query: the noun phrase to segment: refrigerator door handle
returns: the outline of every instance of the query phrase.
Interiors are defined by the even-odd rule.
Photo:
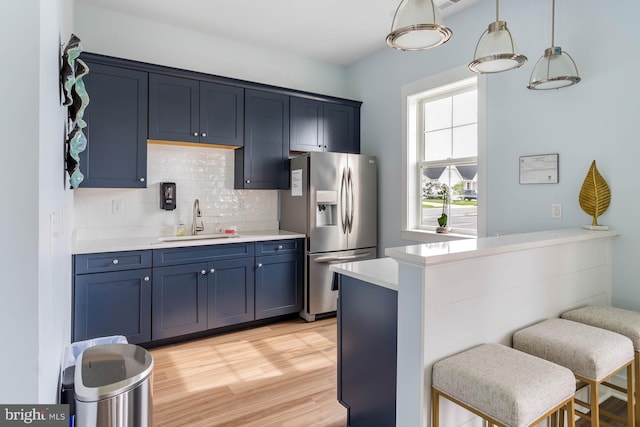
[[[361,254],[342,256],[330,256],[332,255],[327,256],[314,258],[313,261],[317,263],[330,263],[350,261],[369,257],[373,255],[371,252],[367,252]]]
[[[344,168],[342,173],[340,193],[340,212],[341,222],[343,234],[346,234],[348,225],[347,210],[347,202],[346,198],[348,197],[346,191],[348,185],[346,175],[346,168]]]
[[[355,200],[354,188],[353,177],[351,168],[349,168],[348,176],[347,181],[347,186],[349,190],[349,201],[348,205],[349,215],[347,223],[348,223],[348,229],[351,234],[353,226],[354,210]]]

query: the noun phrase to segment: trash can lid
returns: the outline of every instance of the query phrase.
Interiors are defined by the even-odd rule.
[[[105,344],[87,348],[81,353],[77,360],[75,372],[75,386],[76,400],[87,402],[102,400],[125,392],[134,388],[151,376],[153,368],[153,359],[150,353],[138,345],[118,343],[116,344]]]

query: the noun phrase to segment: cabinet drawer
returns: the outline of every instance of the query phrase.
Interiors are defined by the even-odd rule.
[[[142,250],[140,251],[110,252],[104,253],[75,255],[75,274],[80,274],[117,271],[151,267],[152,263],[152,252],[149,250]]]
[[[256,242],[256,256],[277,254],[292,253],[302,250],[303,239],[287,239],[285,240],[268,241],[260,242]]]
[[[236,243],[234,244],[221,244],[217,245],[171,248],[153,250],[153,267],[174,265],[197,262],[209,261],[245,257],[252,257],[254,254],[254,243]]]

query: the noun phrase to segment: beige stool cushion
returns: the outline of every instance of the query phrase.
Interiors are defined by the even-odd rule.
[[[607,330],[564,319],[549,319],[519,331],[513,335],[513,344],[514,348],[550,361],[566,367],[578,375],[594,381],[600,382],[626,364],[633,360],[634,355],[633,344],[627,337]]]
[[[627,337],[631,340],[636,351],[640,351],[640,313],[634,311],[622,309],[610,306],[589,306],[563,313],[561,317],[565,319],[574,321],[616,332]]]
[[[516,427],[527,426],[570,397],[575,393],[575,379],[571,371],[555,364],[499,344],[484,344],[434,363],[431,386],[442,392],[504,424]]]

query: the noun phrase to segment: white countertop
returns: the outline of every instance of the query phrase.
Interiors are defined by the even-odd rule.
[[[305,238],[304,234],[296,233],[283,230],[270,230],[268,231],[255,231],[239,232],[233,237],[225,238],[207,239],[172,241],[164,242],[155,237],[117,238],[112,239],[80,240],[74,242],[72,254],[82,254],[138,250],[196,246],[251,242],[287,239]]]
[[[386,255],[400,262],[422,266],[451,262],[503,253],[539,248],[549,246],[589,240],[611,238],[620,235],[614,231],[595,231],[578,228],[572,228],[537,232],[506,235],[474,239],[467,239],[391,248],[384,250]]]
[[[330,265],[330,270],[337,273],[393,290],[398,290],[398,269],[397,262],[390,258],[375,259]]]

